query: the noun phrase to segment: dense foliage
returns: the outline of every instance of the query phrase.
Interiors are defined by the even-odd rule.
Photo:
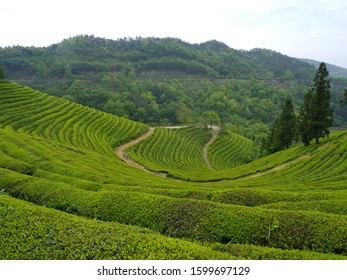
[[[0,65],[3,65],[9,78],[56,96],[114,114],[150,124],[161,125],[184,123],[201,123],[205,111],[216,111],[223,124],[229,123],[237,126],[239,131],[249,130],[242,135],[253,138],[261,136],[255,125],[265,127],[273,122],[280,113],[283,102],[290,97],[295,107],[299,107],[315,70],[308,64],[272,51],[259,49],[248,51],[238,51],[216,41],[211,41],[201,44],[190,44],[178,39],[143,38],[111,40],[89,36],[78,36],[45,48],[23,47],[16,46],[0,49]],[[347,119],[347,111],[338,105],[342,97],[342,93],[335,89],[334,81],[332,88],[333,100],[336,113],[336,125],[342,125]],[[343,85],[345,81],[337,81]]]
[[[311,140],[315,139],[316,143],[318,144],[321,137],[329,136],[330,132],[329,129],[333,122],[333,110],[330,104],[331,102],[330,83],[328,79],[327,80],[329,73],[325,64],[322,62],[315,76],[314,80],[314,84],[305,96],[303,105],[300,109],[299,120],[299,130],[302,140],[305,145],[309,144]]]
[[[114,148],[139,136],[149,130],[147,125],[93,109],[68,101],[71,97],[59,98],[7,81],[0,81],[0,259],[231,259],[235,258],[258,259],[347,259],[347,219],[345,203],[347,199],[347,131],[341,131],[321,140],[319,144],[308,146],[298,145],[255,160],[257,152],[252,141],[234,132],[254,137],[254,132],[264,133],[263,125],[253,121],[248,122],[252,129],[227,123],[208,149],[208,157],[215,168],[209,168],[202,158],[203,150],[211,136],[208,130],[194,126],[179,129],[155,128],[151,136],[130,149],[129,155],[144,165],[166,171],[177,178],[165,178],[132,167],[114,154]],[[199,95],[213,96],[213,92],[198,91],[200,82],[212,89],[220,89],[228,101],[236,91],[239,101],[253,100],[246,93],[257,95],[250,89],[272,89],[274,93],[279,89],[256,80],[238,81],[232,79],[211,81],[200,79],[183,80],[187,88],[174,81],[170,84],[139,80],[125,76],[134,84],[159,86],[169,92],[171,86],[190,91],[195,100]],[[221,93],[211,99],[203,111],[214,110],[225,120],[229,117],[213,107],[225,106],[225,99]],[[186,106],[177,116],[188,119],[196,117],[196,108]],[[243,121],[235,114],[235,123]],[[248,113],[255,114],[255,108]],[[145,97],[151,99],[147,92]]]
[[[292,102],[289,98],[285,103],[280,117],[276,119],[270,130],[269,134],[264,145],[264,147],[268,153],[273,153],[291,147],[292,143],[296,137],[297,133],[297,127],[296,116],[293,107]]]
[[[5,74],[4,70],[0,65],[0,80],[3,79],[5,79]]]

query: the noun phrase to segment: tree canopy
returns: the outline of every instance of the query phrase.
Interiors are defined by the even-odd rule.
[[[328,79],[329,72],[326,67],[325,63],[321,63],[313,80],[314,84],[304,97],[304,103],[300,110],[299,117],[299,130],[302,140],[305,145],[309,144],[311,140],[315,139],[318,144],[321,137],[329,136],[329,128],[333,122],[333,110],[331,106],[331,102],[330,83]]]
[[[284,104],[282,112],[279,118],[276,119],[270,130],[270,132],[266,141],[265,148],[268,153],[273,153],[290,147],[296,135],[296,117],[294,113],[294,110],[292,102],[290,99],[287,99]]]
[[[0,79],[5,79],[5,74],[4,70],[0,65]]]

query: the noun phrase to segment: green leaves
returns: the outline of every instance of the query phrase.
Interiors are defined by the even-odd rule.
[[[303,143],[307,146],[311,140],[315,139],[317,144],[319,143],[319,138],[329,136],[329,128],[333,122],[333,110],[330,104],[331,95],[330,90],[330,83],[328,79],[327,80],[329,73],[325,64],[321,63],[317,72],[314,78],[314,84],[310,90],[307,93],[304,99],[304,105],[300,108],[299,117],[299,129]]]
[[[345,202],[347,196],[346,185],[346,170],[347,144],[346,131],[322,141],[321,145],[310,147],[297,146],[234,168],[226,168],[230,164],[227,157],[245,157],[249,155],[252,142],[234,133],[221,134],[212,153],[221,156],[216,160],[225,170],[209,170],[202,160],[202,149],[211,136],[205,129],[197,127],[174,129],[156,128],[151,136],[131,149],[130,157],[159,170],[164,170],[177,177],[209,181],[203,183],[166,179],[129,167],[115,156],[109,143],[120,144],[147,131],[147,126],[59,99],[10,83],[0,83],[0,258],[15,259],[37,258],[42,259],[95,259],[107,258],[124,259],[229,258],[233,258],[230,252],[246,258],[286,257],[297,258],[312,258],[319,252],[334,253],[333,258],[344,258],[347,253],[345,242],[347,236]],[[312,255],[300,250],[314,250]],[[322,254],[318,258],[327,258],[331,256]],[[198,246],[193,242],[201,242],[205,246]],[[222,145],[230,141],[232,147]],[[211,249],[211,242],[218,243]],[[143,97],[151,99],[151,94]]]

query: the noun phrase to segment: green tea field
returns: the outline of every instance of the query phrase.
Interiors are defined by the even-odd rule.
[[[270,259],[280,260],[285,259],[347,259],[347,131],[337,132],[308,147],[298,143],[291,148],[257,159],[255,145],[251,140],[227,130],[219,130],[214,141],[207,145],[212,133],[199,126],[173,127],[153,127],[93,109],[7,81],[0,81],[0,259]],[[124,158],[115,153],[116,149],[150,131],[143,140],[123,148]]]

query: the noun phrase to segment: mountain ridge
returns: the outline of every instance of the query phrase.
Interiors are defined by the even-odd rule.
[[[346,68],[335,65],[334,64],[326,63],[328,69],[331,76],[337,78],[347,78],[347,70]],[[305,62],[306,62],[312,65],[317,69],[318,69],[320,62],[315,60],[311,59],[298,58],[298,60]]]
[[[285,99],[292,98],[297,108],[301,105],[304,95],[310,86],[316,70],[314,66],[274,51],[263,49],[255,49],[248,51],[234,49],[221,42],[213,40],[198,44],[191,44],[177,38],[126,38],[114,40],[85,35],[73,37],[47,47],[16,47],[0,48],[0,65],[4,68],[7,78],[58,97],[62,97],[93,108],[149,124],[163,125],[195,123],[200,122],[200,118],[207,109],[217,111],[223,123],[232,123],[238,126],[244,126],[244,136],[250,137],[249,128],[258,123],[264,128],[264,124],[269,125],[279,113]],[[339,105],[347,84],[347,80],[332,81],[332,94],[334,106],[336,125],[340,126],[347,122],[347,111]]]

